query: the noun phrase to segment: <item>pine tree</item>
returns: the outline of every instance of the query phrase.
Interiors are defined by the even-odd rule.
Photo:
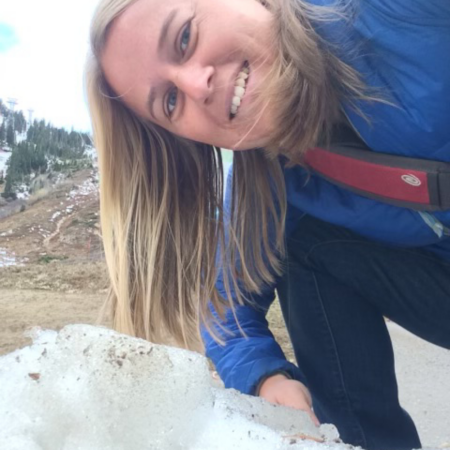
[[[0,126],[0,144],[4,144],[6,141],[6,127],[4,121]]]
[[[2,114],[5,118],[7,115],[9,110],[8,109],[1,99],[0,100],[0,114]]]
[[[14,146],[16,142],[16,138],[13,126],[11,122],[10,122],[7,127],[6,136],[6,140],[9,146],[12,147]]]
[[[5,171],[5,194],[13,198],[17,186],[33,173],[37,174],[44,173],[48,168],[48,161],[54,158],[59,158],[63,160],[59,165],[59,170],[67,170],[67,168],[82,168],[86,163],[80,164],[79,160],[85,157],[84,153],[87,146],[92,146],[91,136],[74,130],[68,131],[62,128],[57,128],[43,120],[35,120],[27,126],[24,115],[21,111],[15,112],[5,108],[3,131],[0,125],[0,143],[2,138],[10,145],[12,152]],[[16,133],[25,133],[27,137],[17,144],[16,139]],[[58,165],[54,160],[52,166],[54,171]],[[3,106],[0,102],[0,111]]]
[[[17,132],[22,133],[26,131],[26,121],[24,115],[22,111],[17,111],[19,112],[14,112],[14,125],[15,129]]]
[[[35,134],[35,127],[36,126],[32,125],[28,128],[27,133],[27,140],[30,142],[34,142]]]

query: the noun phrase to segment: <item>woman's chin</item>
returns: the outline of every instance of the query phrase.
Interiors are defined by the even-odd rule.
[[[271,141],[267,133],[259,133],[251,136],[244,136],[239,140],[235,142],[228,148],[234,151],[246,151],[255,149],[260,148],[264,148]]]

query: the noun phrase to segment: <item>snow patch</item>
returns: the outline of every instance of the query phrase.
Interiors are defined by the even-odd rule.
[[[4,172],[3,173],[4,178],[6,175],[6,168],[7,162],[11,156],[11,153],[9,152],[4,151],[0,150],[0,172]]]
[[[52,222],[58,217],[62,214],[61,213],[60,211],[56,211],[52,216],[50,219],[50,222]]]
[[[17,258],[14,252],[10,252],[3,248],[0,248],[0,268],[2,267],[15,266],[22,266],[24,261],[28,261],[28,258],[20,258],[22,259]],[[2,233],[0,236],[4,237],[7,233]]]
[[[85,197],[90,195],[95,192],[98,192],[98,173],[92,171],[90,177],[83,181],[83,183],[70,191],[68,195],[71,199],[76,199],[80,197]]]
[[[107,329],[83,325],[71,325],[58,332],[48,331],[35,333],[33,345],[0,358],[0,416],[2,420],[0,431],[0,448],[12,450],[42,450],[52,448],[64,450],[92,450],[96,449],[121,450],[293,450],[348,449],[353,447],[325,440],[324,433],[330,429],[317,429],[304,412],[269,404],[261,399],[213,387],[206,359],[199,354],[156,344],[119,334]]]
[[[94,147],[90,146],[86,146],[85,150],[84,151],[87,156],[95,161],[99,158],[98,157],[97,151]]]
[[[16,142],[17,144],[27,139],[27,132],[19,133],[17,130],[16,133]]]

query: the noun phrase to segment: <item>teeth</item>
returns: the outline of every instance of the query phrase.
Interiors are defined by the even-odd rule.
[[[232,105],[239,106],[240,106],[241,100],[241,98],[237,96],[234,96],[232,100]]]
[[[232,116],[236,115],[238,109],[241,103],[241,99],[242,99],[245,93],[246,81],[249,76],[249,70],[247,66],[244,66],[239,73],[235,82],[234,95],[232,99],[232,102],[230,110]]]
[[[237,86],[236,86],[234,90],[234,94],[237,96],[241,97],[242,98],[245,92],[245,89],[243,87]]]

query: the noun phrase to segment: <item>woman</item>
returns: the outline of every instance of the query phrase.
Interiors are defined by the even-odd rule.
[[[441,0],[385,1],[272,0],[261,2],[254,0],[103,0],[94,17],[91,36],[92,53],[87,66],[87,87],[96,145],[100,160],[102,230],[111,283],[110,301],[115,329],[156,341],[171,335],[188,347],[196,344],[200,322],[207,350],[227,386],[307,411],[315,421],[336,423],[344,441],[370,449],[408,449],[421,447],[414,423],[398,402],[392,347],[383,317],[388,316],[415,333],[439,345],[449,347],[450,292],[449,211],[426,213],[361,196],[306,171],[304,156],[308,148],[335,142],[342,130],[349,130],[373,152],[450,162],[449,117],[450,67],[446,56],[450,49],[450,4]],[[265,315],[274,297],[276,288],[300,368],[286,361],[268,329]],[[236,150],[225,206],[222,210],[222,165],[218,146]]]

